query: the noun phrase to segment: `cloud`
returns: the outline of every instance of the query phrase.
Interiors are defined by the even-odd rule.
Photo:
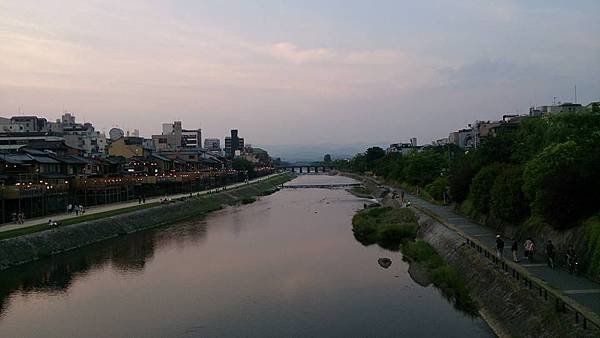
[[[306,49],[301,49],[289,42],[284,42],[275,44],[270,49],[270,54],[275,58],[298,64],[309,63],[316,63],[330,61],[335,58],[335,53],[331,50],[326,48]]]

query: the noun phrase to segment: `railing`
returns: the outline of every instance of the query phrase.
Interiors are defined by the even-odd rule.
[[[564,313],[571,312],[574,320],[576,324],[581,324],[584,329],[588,329],[591,325],[600,331],[600,320],[599,316],[573,300],[564,295],[558,290],[556,290],[540,279],[530,274],[527,270],[520,266],[503,258],[498,258],[492,249],[483,244],[477,239],[471,237],[461,230],[442,220],[434,213],[420,206],[413,204],[413,207],[428,215],[447,227],[454,231],[460,236],[465,239],[466,244],[477,251],[481,255],[490,260],[495,264],[500,266],[503,271],[508,273],[520,284],[544,298],[545,301],[554,302],[556,311],[560,313]]]

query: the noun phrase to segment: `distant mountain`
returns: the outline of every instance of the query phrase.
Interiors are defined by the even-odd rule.
[[[351,144],[326,144],[304,145],[261,145],[261,148],[267,151],[272,158],[280,158],[284,161],[289,162],[310,162],[323,160],[324,154],[330,154],[333,159],[344,159],[353,157],[357,153],[363,152],[368,148],[374,146],[379,146],[385,149],[388,146],[383,143],[365,144],[367,143]]]

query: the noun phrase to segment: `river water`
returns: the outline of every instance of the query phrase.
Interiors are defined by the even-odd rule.
[[[327,336],[351,337],[382,336],[472,337],[491,336],[490,330],[480,318],[472,317],[457,310],[433,286],[423,287],[415,283],[407,273],[408,265],[401,260],[401,255],[375,246],[364,247],[354,239],[351,229],[351,217],[366,202],[341,189],[295,189],[287,188],[249,205],[224,209],[203,219],[127,236],[0,273],[0,337],[100,337]],[[349,178],[306,174],[288,184],[349,183]],[[379,257],[393,258],[390,269],[384,269],[376,263]]]

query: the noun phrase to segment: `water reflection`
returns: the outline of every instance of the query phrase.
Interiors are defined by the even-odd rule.
[[[74,252],[69,252],[47,258],[0,272],[0,319],[10,302],[11,294],[45,293],[51,295],[65,292],[78,279],[95,270],[100,270],[110,267],[119,274],[128,276],[142,273],[147,263],[152,260],[157,247],[168,246],[174,243],[180,247],[191,244],[199,244],[206,238],[206,221],[201,220],[193,222],[182,223],[169,231],[163,231],[155,229],[129,235],[105,242],[85,247]]]
[[[253,204],[219,211],[202,220],[131,235],[0,273],[2,316],[0,320],[0,336],[15,337],[43,335],[49,337],[84,336],[156,336],[424,336],[469,337],[490,336],[489,330],[479,319],[470,318],[457,311],[432,288],[419,286],[407,275],[408,266],[397,253],[392,254],[376,246],[362,247],[351,235],[351,219],[356,210],[362,208],[363,201],[342,190],[310,189],[284,189]],[[386,270],[377,263],[379,257],[391,256],[393,264]],[[298,182],[314,179],[326,181],[329,177],[299,177]]]

